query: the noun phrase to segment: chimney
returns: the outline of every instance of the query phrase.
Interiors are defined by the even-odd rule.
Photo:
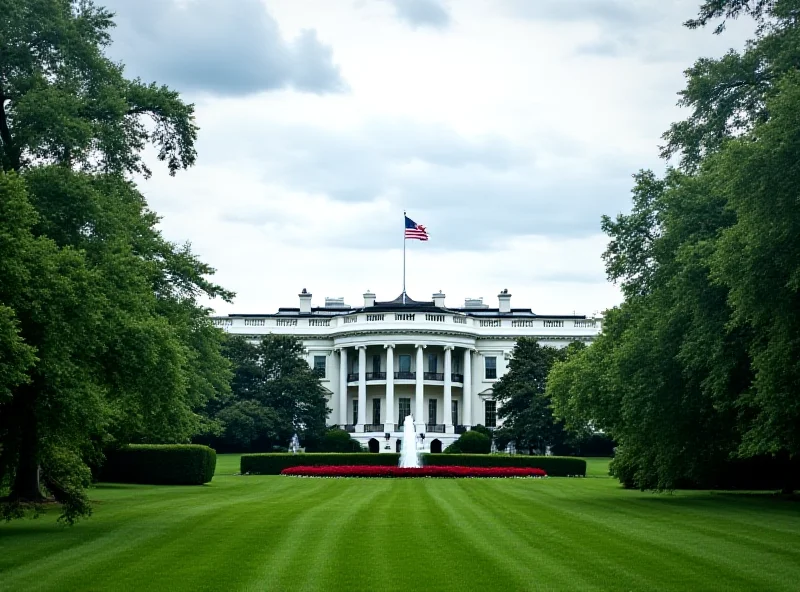
[[[374,306],[376,298],[375,294],[371,293],[371,291],[367,290],[367,292],[363,294],[364,300],[364,307],[370,307]]]
[[[498,296],[499,302],[499,313],[511,313],[511,294],[509,294],[507,289],[503,289]]]
[[[445,308],[445,295],[440,291],[432,295],[433,302],[435,307],[440,308]]]
[[[300,303],[300,313],[311,313],[311,304],[312,294],[308,293],[304,287],[299,295]]]

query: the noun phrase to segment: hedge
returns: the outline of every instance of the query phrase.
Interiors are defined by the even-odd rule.
[[[586,461],[580,458],[568,457],[515,455],[511,456],[501,455],[467,454],[423,454],[423,465],[489,467],[528,467],[541,468],[550,476],[562,477],[567,476],[586,476]]]
[[[169,485],[200,485],[211,481],[214,475],[216,462],[216,452],[211,448],[200,445],[131,445],[124,448],[106,453],[106,461],[100,473],[100,480],[108,482]]]
[[[399,453],[325,453],[275,454],[266,453],[241,455],[240,468],[242,473],[269,475],[277,475],[287,468],[298,466],[353,466],[357,465],[386,466],[397,466],[399,462]],[[569,457],[514,455],[516,456],[452,454],[422,454],[423,465],[439,466],[503,467],[542,468],[549,476],[586,476],[586,460]]]
[[[240,465],[240,470],[242,474],[246,473],[268,475],[279,475],[283,469],[296,466],[330,466],[353,465],[395,466],[399,464],[399,453],[384,453],[380,454],[368,453],[302,453],[298,454],[272,453],[263,454],[246,454],[241,456]]]

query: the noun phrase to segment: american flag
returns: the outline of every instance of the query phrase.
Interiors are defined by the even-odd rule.
[[[429,239],[425,226],[416,223],[405,215],[405,239],[417,239],[422,241],[426,241]]]

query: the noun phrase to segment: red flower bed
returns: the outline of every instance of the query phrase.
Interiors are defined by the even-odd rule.
[[[499,467],[434,466],[429,466],[418,468],[404,468],[388,466],[359,466],[297,466],[284,469],[280,474],[284,475],[316,477],[380,477],[391,478],[414,477],[461,478],[467,477],[498,478],[523,477],[546,477],[546,471],[537,468]]]

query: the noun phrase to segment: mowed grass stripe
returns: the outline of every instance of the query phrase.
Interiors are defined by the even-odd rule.
[[[612,554],[618,562],[629,564],[640,571],[646,566],[651,573],[670,574],[669,579],[656,581],[658,589],[684,589],[695,586],[710,590],[720,585],[726,588],[764,589],[764,561],[775,564],[769,578],[776,589],[795,589],[787,575],[798,572],[790,561],[783,563],[779,555],[797,556],[798,546],[785,548],[786,541],[775,543],[780,552],[763,555],[758,545],[729,539],[736,536],[730,530],[730,521],[726,522],[729,530],[728,537],[720,536],[719,528],[705,529],[703,524],[720,519],[713,510],[701,517],[685,511],[683,506],[670,504],[668,497],[621,490],[613,499],[585,496],[579,504],[548,505],[546,495],[531,499],[531,503],[546,511],[519,506],[537,516],[544,515],[566,531],[576,529],[589,548],[604,547],[604,555]],[[759,529],[759,543],[771,535],[769,528]],[[507,494],[521,502],[521,496],[512,488]],[[643,496],[654,503],[641,504]],[[657,507],[660,501],[668,502],[665,508]],[[573,522],[579,523],[579,529],[570,527]],[[746,565],[741,565],[742,557],[747,557]],[[693,500],[685,499],[691,509]]]
[[[594,478],[531,480],[435,480],[304,479],[273,476],[233,476],[239,458],[222,456],[219,461],[227,468],[205,487],[101,486],[90,493],[99,502],[94,517],[71,528],[55,526],[55,510],[39,519],[0,524],[0,590],[404,590],[422,587],[437,590],[494,589],[621,590],[795,590],[800,579],[800,505],[763,496],[682,491],[670,497],[623,490],[594,462]]]

